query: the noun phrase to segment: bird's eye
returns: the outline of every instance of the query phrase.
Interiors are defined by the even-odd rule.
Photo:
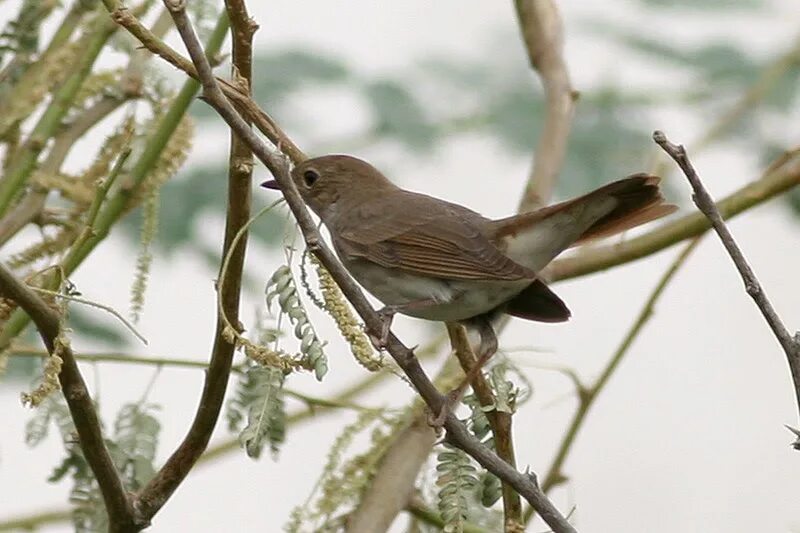
[[[303,176],[306,186],[310,187],[318,180],[320,176],[318,172],[314,170],[308,170],[304,172]]]

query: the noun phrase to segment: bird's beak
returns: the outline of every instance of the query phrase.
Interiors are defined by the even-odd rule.
[[[275,190],[280,190],[280,188],[276,180],[268,180],[260,184],[262,187]]]

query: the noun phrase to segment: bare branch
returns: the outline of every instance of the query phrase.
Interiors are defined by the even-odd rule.
[[[349,516],[345,531],[349,533],[371,533],[375,531],[387,531],[398,513],[406,508],[414,490],[414,483],[421,467],[430,455],[430,451],[436,440],[436,433],[427,423],[427,416],[418,407],[410,413],[410,423],[402,429],[382,458],[378,470],[358,506]]]
[[[254,133],[226,98],[219,86],[185,11],[185,0],[164,0],[172,14],[179,32],[196,67],[203,89],[204,98],[224,119],[242,140],[246,141],[255,154],[273,173],[310,249],[327,269],[371,331],[381,331],[383,322],[354,281],[322,239],[291,178],[286,160],[278,154],[271,151]],[[533,475],[520,473],[509,465],[471,435],[466,427],[451,413],[445,421],[447,440],[470,455],[483,466],[503,480],[509,482],[539,512],[546,523],[556,532],[575,531],[573,527],[546,497],[537,484]],[[433,412],[440,412],[445,400],[427,376],[412,351],[391,333],[387,343],[388,351],[402,369]]]
[[[232,83],[221,79],[217,79],[222,91],[233,103],[238,111],[249,121],[253,123],[271,142],[277,146],[296,163],[306,159],[305,155],[269,115],[259,108],[247,92],[242,91]],[[147,29],[130,10],[124,7],[116,0],[104,0],[104,4],[109,11],[112,19],[138,39],[150,51],[195,79],[199,79],[197,70],[191,61],[182,56]]]
[[[518,209],[521,213],[526,212],[547,204],[551,196],[564,160],[577,94],[573,89],[563,55],[563,24],[554,0],[515,0],[515,6],[531,65],[538,73],[543,86],[546,104],[546,116],[535,152],[531,172]]]
[[[253,156],[248,147],[232,131],[229,163],[228,186],[225,234],[221,257],[227,260],[225,271],[220,270],[219,286],[226,290],[220,292],[221,312],[217,318],[213,347],[203,390],[193,422],[184,440],[139,495],[137,507],[145,516],[152,517],[162,507],[184,479],[206,449],[221,410],[232,366],[236,344],[223,335],[227,320],[238,323],[240,297],[247,238],[246,234],[237,242],[236,237],[242,227],[246,225],[250,217]],[[231,32],[233,36],[233,70],[241,92],[249,96],[252,76],[252,37],[258,26],[250,18],[242,1],[229,0],[226,5],[231,23]],[[172,5],[165,2],[168,11],[173,14]],[[201,46],[200,53],[206,58]]]
[[[799,411],[800,409],[800,332],[792,336],[773,307],[761,285],[726,225],[719,210],[694,169],[683,146],[671,143],[662,131],[656,131],[653,135],[654,141],[678,164],[690,183],[694,192],[692,197],[699,210],[707,217],[734,263],[744,282],[746,291],[754,301],[785,352],[792,377]],[[795,441],[794,447],[800,450],[800,442]]]
[[[81,375],[76,361],[71,349],[67,344],[58,352],[64,363],[58,377],[79,437],[79,444],[97,480],[105,505],[112,531],[137,531],[148,525],[147,521],[135,515],[133,507],[105,444],[99,419],[87,387]],[[3,266],[0,264],[0,294],[18,304],[33,320],[50,354],[54,352],[57,338],[61,332],[59,316],[48,304]]]

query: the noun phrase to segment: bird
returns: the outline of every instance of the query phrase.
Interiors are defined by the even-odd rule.
[[[474,376],[498,348],[492,320],[503,313],[535,322],[562,322],[571,318],[569,307],[548,287],[540,272],[563,251],[575,245],[613,235],[667,215],[678,208],[665,202],[657,176],[638,172],[576,198],[542,208],[494,220],[461,205],[398,187],[370,163],[349,155],[334,154],[306,159],[292,168],[291,177],[304,201],[328,229],[334,249],[343,265],[361,286],[383,303],[384,330],[372,334],[376,346],[384,348],[392,318],[397,313],[432,321],[457,322],[478,330],[480,337],[478,362],[462,384]],[[275,179],[262,183],[265,188],[280,189]]]

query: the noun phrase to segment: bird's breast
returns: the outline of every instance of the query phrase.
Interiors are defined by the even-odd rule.
[[[448,280],[413,274],[397,269],[383,267],[367,260],[342,257],[343,263],[357,281],[369,292],[387,306],[406,306],[410,304],[420,304],[398,311],[404,314],[418,318],[437,321],[455,321],[464,320],[487,312],[507,301],[524,289],[532,281],[527,279],[507,281]]]

